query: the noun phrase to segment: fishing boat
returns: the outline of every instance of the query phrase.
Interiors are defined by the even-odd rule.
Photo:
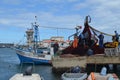
[[[50,54],[43,53],[37,54],[39,53],[35,54],[34,52],[29,52],[18,49],[16,49],[16,53],[19,58],[21,64],[22,63],[28,63],[41,64],[51,64],[52,55]]]
[[[69,41],[71,36],[72,37],[75,39],[71,42],[73,43],[62,51],[63,52],[62,55],[67,54],[77,55],[80,56],[84,56],[88,55],[89,56],[91,55],[102,54],[106,55],[104,51],[106,50],[104,49],[118,48],[119,46],[119,41],[114,40],[113,36],[114,37],[115,35],[114,34],[110,34],[103,32],[100,31],[89,25],[90,21],[91,23],[91,18],[88,14],[88,16],[86,16],[84,24],[84,28],[82,32],[81,29],[81,28],[77,26],[75,29],[76,29],[76,33],[73,34],[68,37]],[[104,35],[104,43],[102,43],[100,44],[100,36],[101,34]],[[88,54],[89,50],[93,51],[91,53],[93,54]],[[102,47],[101,45],[102,44]]]
[[[51,62],[53,55],[53,48],[49,47],[45,49],[47,49],[47,52],[46,50],[41,52],[42,51],[38,51],[39,48],[40,50],[40,47],[38,43],[40,42],[39,39],[39,31],[38,28],[39,26],[36,21],[33,25],[32,23],[32,28],[31,29],[27,29],[26,33],[27,35],[26,34],[27,38],[27,47],[22,46],[22,48],[15,48],[16,52],[17,55],[20,61],[20,63],[27,63],[42,64],[51,64]]]
[[[77,66],[71,69],[69,70],[71,71],[68,71],[62,74],[61,77],[62,80],[85,80],[87,77],[87,73],[81,73],[80,68],[81,67]]]

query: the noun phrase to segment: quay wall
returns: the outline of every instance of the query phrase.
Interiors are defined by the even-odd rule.
[[[53,72],[57,72],[55,73],[59,72],[63,72],[75,66],[81,66],[83,69],[86,65],[86,56],[82,57],[78,57],[66,58],[62,58],[58,56],[57,56],[53,58],[52,63],[52,68]]]
[[[65,71],[70,68],[75,66],[79,66],[83,68],[83,69],[87,69],[87,66],[90,65],[96,65],[94,66],[99,65],[103,65],[101,66],[111,64],[116,64],[114,65],[120,64],[120,56],[112,56],[98,55],[95,55],[91,56],[81,56],[79,57],[65,58],[66,57],[62,58],[58,56],[54,57],[52,61],[52,66],[53,72]]]

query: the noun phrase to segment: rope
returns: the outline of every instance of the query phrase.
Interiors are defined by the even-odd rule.
[[[98,32],[108,36],[113,36],[115,35],[108,34],[100,31],[90,26],[90,28],[94,31]],[[94,33],[95,33],[96,32],[94,32]]]
[[[19,45],[23,40],[24,42],[24,40],[26,36],[24,34],[23,38],[15,45]]]

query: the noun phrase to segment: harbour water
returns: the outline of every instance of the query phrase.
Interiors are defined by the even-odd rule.
[[[20,62],[15,52],[15,50],[8,48],[0,48],[0,80],[9,80],[9,78],[10,78],[17,73],[21,72],[21,71],[20,68],[21,70]],[[56,74],[52,72],[52,66],[48,65],[35,65],[35,71],[33,71],[39,74],[43,77],[44,77],[45,80],[60,80],[60,74]],[[118,69],[112,72],[115,72],[118,76],[119,78],[120,76],[120,66],[118,66]]]
[[[17,73],[22,72],[20,71],[21,65],[20,67],[20,62],[14,50],[9,48],[0,48],[0,80],[9,80],[9,78],[10,78]],[[60,80],[60,75],[56,74],[52,72],[52,66],[48,65],[35,65],[35,72],[39,74],[44,77],[45,80]]]

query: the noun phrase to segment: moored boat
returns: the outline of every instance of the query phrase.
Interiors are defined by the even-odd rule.
[[[17,74],[15,74],[12,78],[11,76],[10,80],[45,80],[38,74],[34,74],[27,76],[29,75],[25,76],[23,74],[19,73]]]
[[[64,80],[85,80],[87,77],[87,73],[81,73],[80,68],[81,67],[77,66],[73,68],[68,72],[66,72],[61,75],[61,79]]]
[[[23,72],[17,73],[8,80],[44,80],[44,78],[40,75],[37,73],[33,73],[34,66],[33,68],[34,65],[33,63],[33,66],[28,66],[24,72],[22,73]],[[21,69],[23,65],[24,64],[21,64]]]
[[[104,67],[102,68],[100,73],[95,72],[91,72],[87,79],[88,80],[119,80],[118,76],[114,73],[107,73],[107,69],[108,68]]]
[[[20,61],[20,63],[27,63],[42,64],[51,64],[51,62],[53,55],[53,48],[49,47],[48,46],[48,50],[42,50],[40,44],[39,38],[39,34],[38,31],[39,33],[38,26],[39,26],[36,21],[33,25],[32,23],[32,28],[31,29],[27,29],[26,33],[27,41],[27,45],[21,46],[17,48],[15,48],[16,52],[17,55]],[[43,46],[42,48],[44,48]],[[41,52],[40,50],[41,48]]]
[[[105,76],[101,75],[99,74],[101,73],[91,72],[87,79],[88,80],[93,80],[94,77],[94,80],[119,80],[118,76],[114,73],[109,73],[106,75]]]
[[[62,80],[85,80],[87,77],[87,73],[66,73],[62,74]]]
[[[21,64],[22,63],[28,63],[41,64],[51,64],[52,56],[51,54],[41,53],[43,54],[39,53],[41,54],[34,54],[33,52],[29,52],[18,49],[16,49],[16,53],[19,58]]]

